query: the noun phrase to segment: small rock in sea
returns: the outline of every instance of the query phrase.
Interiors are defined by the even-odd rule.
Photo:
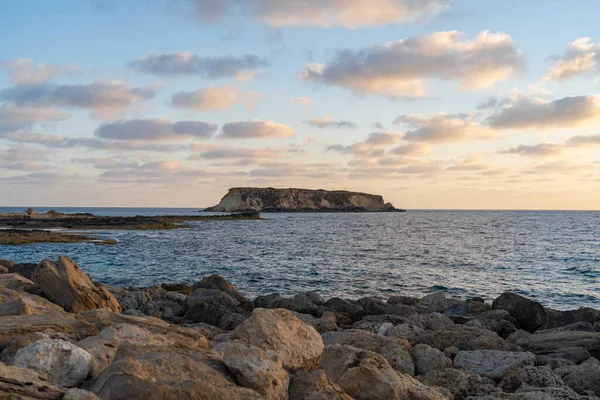
[[[50,381],[60,386],[69,387],[77,386],[85,380],[91,368],[91,360],[92,356],[86,351],[71,343],[61,340],[43,339],[17,351],[13,362],[14,366],[30,369],[39,373]]]

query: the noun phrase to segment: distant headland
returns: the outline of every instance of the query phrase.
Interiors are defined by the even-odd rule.
[[[286,189],[266,188],[231,188],[218,205],[206,209],[203,211],[220,212],[243,212],[248,211],[271,212],[404,212],[405,210],[397,209],[390,203],[385,203],[382,196],[364,193],[338,190],[334,191],[301,189],[293,188]]]

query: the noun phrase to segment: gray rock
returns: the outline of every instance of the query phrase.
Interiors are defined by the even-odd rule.
[[[425,344],[417,344],[412,350],[415,366],[416,375],[423,375],[436,370],[448,368],[452,368],[453,363],[451,359],[444,355],[444,353]]]
[[[550,387],[565,388],[567,387],[560,377],[554,373],[550,367],[544,367],[526,366],[510,370],[506,376],[501,381],[498,386],[503,392],[513,393],[523,388],[541,388]]]
[[[315,292],[307,292],[298,294],[294,297],[296,299],[308,301],[318,306],[320,306],[324,305],[325,301],[323,297],[317,293]]]
[[[101,400],[95,394],[86,390],[74,388],[72,388],[67,390],[64,397],[63,396],[63,400]]]
[[[543,306],[539,303],[513,293],[505,292],[493,302],[492,307],[495,309],[503,309],[509,312],[511,316],[515,318],[523,329],[531,333],[546,323],[548,318],[547,313]]]
[[[316,370],[309,372],[302,371],[298,372],[292,377],[289,388],[289,400],[352,400],[352,398],[345,393],[343,389],[329,378],[323,370]]]
[[[241,293],[236,289],[234,285],[229,282],[222,277],[218,275],[213,275],[203,278],[202,280],[194,284],[193,287],[194,291],[199,288],[208,289],[214,289],[219,290],[228,294],[239,302],[240,304],[248,302],[248,299]]]
[[[407,341],[412,345],[418,344],[419,337],[425,332],[422,328],[413,325],[407,324],[401,324],[393,327],[387,331],[387,336],[392,337],[408,340]]]
[[[315,317],[309,314],[294,313],[294,315],[304,322],[312,326],[320,333],[324,333],[337,330],[336,317],[333,312],[325,311],[320,318]]]
[[[363,307],[357,304],[352,303],[346,300],[339,298],[332,298],[325,302],[324,307],[346,316],[352,320],[352,321],[356,321],[360,319],[364,316],[364,312]]]
[[[447,389],[453,395],[455,400],[462,400],[472,396],[484,396],[499,392],[495,385],[494,381],[466,371],[455,369],[441,369],[426,374],[418,378],[421,382],[431,387],[441,387]]]
[[[336,344],[347,345],[377,353],[383,356],[395,370],[410,375],[415,375],[415,368],[410,349],[410,344],[405,340],[389,337],[384,337],[370,332],[359,330],[345,330],[343,331],[329,332],[322,335],[323,342],[326,346]]]
[[[502,379],[510,370],[517,367],[534,365],[536,360],[533,354],[526,352],[510,352],[491,350],[477,350],[475,351],[462,351],[458,353],[453,362],[454,368],[461,368],[482,376],[498,381]]]
[[[505,339],[513,333],[517,331],[519,326],[518,322],[505,310],[491,310],[480,314],[469,319],[465,324],[467,326],[472,326],[477,327],[495,332],[501,337]]]
[[[444,292],[436,292],[423,297],[420,301],[418,305],[422,308],[427,312],[436,312],[441,313],[450,308],[454,306],[463,302],[458,300],[446,298]]]
[[[600,397],[600,364],[592,362],[588,363],[584,363],[580,365],[556,369],[555,372],[561,377],[564,382],[579,394],[585,394],[592,393]]]
[[[61,340],[43,339],[17,351],[13,362],[14,366],[30,369],[37,372],[52,382],[60,386],[69,387],[77,386],[85,380],[91,368],[91,354],[69,342]]]

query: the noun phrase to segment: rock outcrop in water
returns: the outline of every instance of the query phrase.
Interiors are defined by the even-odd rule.
[[[0,260],[10,273],[0,272],[0,399],[165,399],[376,400],[594,400],[600,395],[600,311],[588,308],[570,311],[555,311],[515,294],[505,293],[490,304],[478,298],[466,301],[446,298],[442,292],[419,298],[396,296],[388,298],[368,297],[357,300],[334,298],[326,300],[314,292],[302,293],[288,299],[275,293],[250,300],[228,282],[215,274],[192,285],[168,284],[143,289],[94,286],[64,255],[57,263],[20,264]],[[51,265],[54,270],[61,263],[71,279],[55,279],[37,270]],[[97,288],[111,292],[109,302],[86,301],[81,309],[81,296],[93,296]],[[54,293],[77,291],[77,297],[50,296]]]
[[[224,212],[258,211],[265,212],[386,212],[403,211],[397,209],[390,203],[385,203],[382,196],[357,192],[298,189],[251,188],[232,188],[222,199],[218,205],[205,209],[205,211]]]

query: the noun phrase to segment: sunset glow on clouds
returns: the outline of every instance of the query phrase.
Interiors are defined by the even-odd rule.
[[[59,2],[7,1],[0,16],[1,35],[11,38],[0,51],[0,205],[35,206],[132,206],[201,207],[215,204],[230,186],[260,186],[341,189],[378,193],[399,207],[411,208],[558,209],[597,209],[600,202],[600,38],[595,28],[600,5],[596,0],[582,0],[577,7],[541,0],[519,2],[482,2],[474,0],[163,0],[136,2],[66,0]]]

